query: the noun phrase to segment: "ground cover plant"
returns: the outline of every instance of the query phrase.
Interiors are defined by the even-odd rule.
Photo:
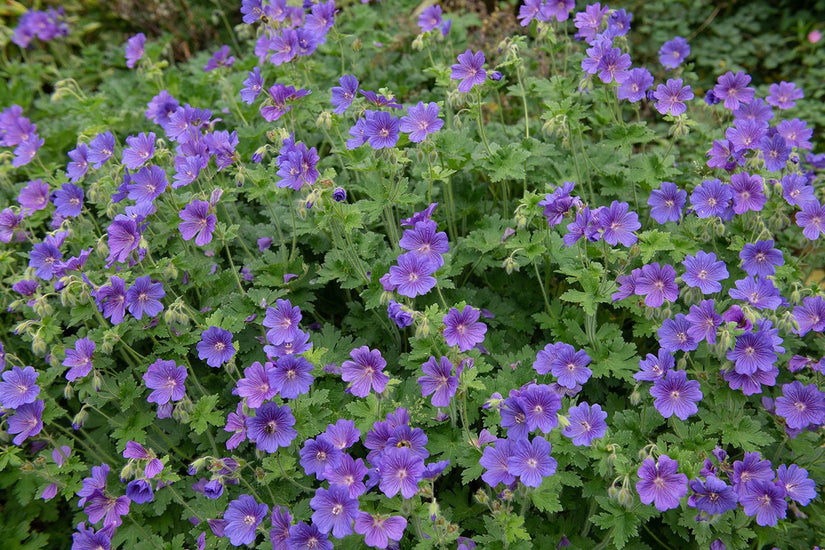
[[[214,27],[195,31],[209,46],[181,62],[181,35],[105,31],[83,7],[9,9],[2,39],[5,88],[0,97],[0,279],[3,309],[0,362],[0,530],[5,548],[364,548],[812,548],[825,542],[825,510],[819,490],[825,481],[825,293],[822,286],[825,158],[820,139],[825,58],[815,16],[768,6],[757,15],[701,3],[584,3],[538,0],[496,8],[404,2],[352,3],[245,0],[228,12],[215,3]]]

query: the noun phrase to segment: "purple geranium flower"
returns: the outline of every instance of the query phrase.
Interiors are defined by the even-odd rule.
[[[267,339],[271,344],[276,345],[286,342],[291,342],[295,340],[300,332],[299,325],[302,318],[301,310],[299,306],[293,306],[289,300],[277,299],[275,308],[271,307],[267,308],[263,326],[269,328],[266,335]]]
[[[768,199],[764,195],[764,188],[761,176],[757,175],[751,175],[746,172],[741,172],[731,176],[731,189],[733,196],[733,210],[735,214],[742,214],[748,211],[761,211]]]
[[[769,481],[757,480],[745,484],[738,501],[742,504],[745,514],[752,517],[756,516],[757,524],[763,526],[775,526],[779,519],[785,519],[787,512],[787,503],[785,499],[785,492],[783,488]]]
[[[768,332],[762,330],[754,332],[745,332],[737,337],[733,349],[728,351],[726,356],[728,360],[735,362],[735,371],[740,374],[751,375],[758,371],[769,371],[778,358],[772,338]]]
[[[109,253],[106,264],[110,265],[115,262],[122,263],[126,262],[132,252],[139,247],[141,236],[141,231],[136,220],[124,215],[118,215],[107,229]]]
[[[182,221],[179,225],[179,230],[183,239],[187,241],[195,237],[195,244],[202,247],[212,241],[213,233],[217,219],[216,215],[209,213],[210,205],[207,201],[195,200],[188,204],[179,212],[179,216]]]
[[[256,410],[256,415],[247,419],[247,435],[250,440],[255,442],[258,449],[272,454],[280,447],[288,447],[297,436],[297,432],[293,427],[296,422],[289,406],[285,405],[280,407],[274,402],[267,402]]]
[[[727,279],[729,275],[724,261],[717,261],[715,253],[706,253],[700,250],[693,256],[687,256],[683,263],[686,271],[682,276],[682,281],[690,287],[699,287],[703,294],[709,294],[721,291],[723,286],[718,282]]]
[[[126,290],[125,281],[119,277],[115,276],[111,276],[109,284],[103,285],[97,290],[96,297],[98,308],[102,311],[105,318],[110,320],[114,326],[123,321],[126,311]]]
[[[668,70],[677,68],[685,59],[689,55],[691,50],[687,40],[679,36],[677,36],[663,44],[658,53],[660,63]]]
[[[651,206],[651,215],[658,223],[663,224],[669,221],[679,222],[681,218],[683,208],[686,202],[687,192],[680,189],[672,182],[663,182],[659,189],[654,189],[651,194],[648,200],[648,205]]]
[[[607,426],[605,420],[608,414],[602,410],[599,404],[595,404],[591,406],[586,402],[583,402],[578,405],[570,408],[568,412],[569,420],[569,424],[562,430],[562,434],[572,439],[572,443],[577,446],[589,446],[594,439],[603,437],[606,432]]]
[[[647,354],[646,358],[640,361],[639,365],[640,371],[634,375],[634,379],[638,381],[654,381],[663,377],[668,370],[674,368],[675,362],[673,355],[665,349],[659,349],[658,356],[651,354]]]
[[[680,499],[687,494],[687,475],[678,473],[678,462],[665,455],[660,455],[658,461],[654,462],[652,458],[647,458],[636,472],[640,479],[636,484],[636,489],[643,504],[654,504],[657,509],[662,512],[679,506]]]
[[[203,68],[204,72],[208,72],[216,69],[219,67],[230,67],[234,64],[235,58],[230,55],[230,49],[228,45],[223,45],[214,53]]]
[[[561,397],[546,385],[531,384],[521,392],[518,399],[524,413],[526,426],[528,431],[533,431],[537,429],[544,433],[548,433],[558,425],[557,413],[561,408]]]
[[[699,218],[703,219],[713,216],[717,216],[726,221],[730,219],[733,215],[732,205],[733,193],[729,185],[723,183],[718,179],[705,180],[700,186],[696,187],[690,197],[694,210]]]
[[[134,67],[144,54],[144,46],[146,41],[146,37],[144,33],[139,33],[127,39],[125,50],[126,66],[130,69]]]
[[[83,207],[84,192],[81,188],[71,183],[65,183],[61,188],[54,193],[54,202],[57,213],[64,217],[76,217],[80,215]]]
[[[774,240],[761,240],[754,243],[745,244],[739,256],[742,261],[742,269],[752,276],[766,277],[774,274],[777,266],[784,265],[784,260],[782,252],[774,247]]]
[[[629,208],[628,204],[624,202],[619,202],[614,200],[611,204],[609,208],[602,208],[594,214],[597,226],[602,232],[602,238],[609,244],[614,246],[620,243],[625,246],[629,247],[636,243],[638,239],[634,232],[642,227],[635,212],[628,212]]]
[[[365,536],[364,543],[370,547],[383,549],[388,547],[390,540],[396,541],[400,541],[407,524],[407,520],[401,516],[392,516],[372,515],[365,512],[358,512],[354,526],[355,532]]]
[[[64,366],[71,367],[65,374],[65,378],[69,381],[73,381],[79,378],[82,378],[88,375],[92,368],[92,359],[96,346],[95,342],[88,338],[82,338],[75,341],[74,349],[66,349],[66,357],[62,364]]]
[[[776,172],[784,169],[791,154],[791,147],[782,136],[778,134],[770,136],[764,136],[759,140],[758,149],[761,151],[766,169],[771,172]]]
[[[309,392],[310,387],[314,380],[312,374],[313,366],[303,357],[292,355],[287,355],[278,359],[270,379],[280,386],[278,394],[283,398],[288,399],[294,399],[301,395]]]
[[[668,79],[667,84],[660,84],[653,93],[653,96],[656,100],[655,107],[660,114],[670,114],[676,116],[683,114],[686,110],[685,102],[694,99],[694,94],[689,85],[683,86],[683,79]]]
[[[803,90],[793,82],[780,81],[782,82],[771,84],[769,88],[769,94],[766,99],[768,103],[783,110],[793,108],[796,101],[804,97]]]
[[[135,283],[130,287],[126,294],[126,301],[129,312],[137,319],[141,319],[145,313],[149,317],[154,317],[160,313],[163,309],[163,305],[159,300],[166,296],[161,282],[152,282],[151,277],[147,275],[136,279]]]
[[[811,149],[812,147],[810,140],[813,134],[813,129],[807,127],[807,123],[795,117],[794,119],[781,121],[777,126],[778,133],[787,143],[788,147],[795,147],[799,149]]]
[[[318,488],[310,501],[310,505],[313,510],[312,520],[322,533],[331,533],[336,538],[342,538],[352,533],[352,522],[358,517],[358,500],[351,497],[347,489],[338,485],[333,485],[328,489]]]
[[[370,146],[375,150],[395,147],[399,137],[400,119],[389,114],[389,113],[381,111],[382,112],[369,112],[364,127],[364,135]]]
[[[414,454],[408,447],[402,446],[400,447],[387,447],[381,455],[379,489],[388,497],[393,497],[400,492],[404,499],[409,499],[418,492],[418,483],[423,477],[425,469],[423,458]]]
[[[679,313],[673,319],[665,319],[657,334],[661,348],[671,352],[679,350],[684,351],[693,351],[698,347],[698,343],[690,334],[691,325],[684,314]]]
[[[549,366],[552,375],[557,378],[559,385],[569,389],[575,388],[577,384],[583,384],[592,376],[592,370],[587,367],[592,360],[584,350],[577,350],[571,345],[564,343],[557,343],[554,348],[551,360]]]
[[[349,391],[354,395],[360,397],[366,397],[372,388],[378,393],[383,392],[389,380],[388,375],[383,372],[386,363],[379,350],[371,350],[365,346],[350,351],[351,360],[343,361],[342,366],[342,379],[346,382],[350,382]]]
[[[21,405],[17,407],[13,416],[8,417],[7,433],[11,435],[17,434],[13,441],[14,444],[19,446],[28,438],[39,434],[43,427],[42,419],[42,415],[44,408],[44,403],[41,399],[33,402]]]
[[[432,275],[440,266],[413,252],[398,256],[398,265],[389,267],[389,282],[397,287],[399,294],[412,298],[428,293],[436,284],[436,280]]]
[[[303,522],[300,522],[295,525],[289,527],[289,536],[285,543],[288,550],[333,550],[334,546],[328,539],[327,535],[321,532],[315,524],[309,525]]]
[[[776,414],[784,419],[787,426],[793,429],[803,429],[811,425],[820,425],[825,423],[825,393],[821,392],[814,384],[804,385],[798,381],[793,382],[782,386],[783,396],[776,398]]]
[[[453,346],[458,346],[460,351],[467,351],[483,341],[487,328],[486,324],[478,321],[480,314],[478,310],[468,305],[461,311],[453,307],[443,318],[444,327],[443,334],[448,345]]]
[[[693,380],[687,380],[687,372],[678,370],[668,370],[663,377],[656,380],[650,390],[650,394],[655,398],[654,406],[664,418],[669,418],[675,414],[679,419],[684,420],[699,411],[696,403],[702,399],[703,395],[700,389],[700,382]]]
[[[260,68],[256,66],[248,73],[248,77],[243,82],[244,87],[240,90],[241,99],[247,104],[251,105],[262,91],[264,83],[260,72]]]
[[[219,367],[230,360],[234,355],[236,350],[232,342],[232,333],[226,330],[211,325],[207,330],[201,333],[201,341],[196,345],[199,359],[205,360],[210,367]]]
[[[57,265],[63,255],[59,248],[50,242],[48,241],[35,244],[30,254],[29,268],[35,268],[35,276],[47,281],[54,277]]]
[[[692,305],[686,319],[691,325],[688,331],[689,336],[698,342],[705,340],[710,344],[715,344],[717,328],[721,325],[723,318],[715,311],[715,304],[714,300],[705,300],[697,305]]]
[[[675,269],[669,265],[660,266],[658,262],[642,266],[641,273],[635,278],[635,295],[645,296],[645,304],[649,307],[660,307],[665,301],[674,302],[678,297],[679,290],[675,281],[676,275]]]
[[[410,141],[417,143],[423,141],[428,135],[436,132],[442,128],[444,120],[438,119],[439,109],[436,103],[432,102],[425,104],[424,102],[420,102],[415,106],[408,107],[407,116],[401,117],[399,128],[401,132],[408,133]]]
[[[258,504],[252,496],[245,494],[230,502],[223,517],[226,522],[223,533],[230,539],[230,543],[234,546],[249,545],[254,543],[258,526],[267,514],[269,507],[265,504]]]
[[[126,138],[127,147],[123,149],[122,156],[122,162],[129,170],[136,170],[142,166],[153,157],[155,149],[155,141],[156,137],[153,132],[141,133],[136,136],[130,136]]]
[[[48,184],[43,182],[42,179],[38,178],[27,183],[21,190],[18,197],[18,202],[23,208],[22,212],[26,217],[34,212],[45,209],[49,202],[49,196],[50,190]]]
[[[735,119],[733,127],[729,127],[725,132],[725,135],[734,150],[743,153],[748,150],[758,149],[767,132],[767,125],[759,120],[745,119]]]
[[[274,397],[279,389],[278,384],[271,378],[272,365],[268,362],[266,367],[256,360],[252,365],[244,369],[244,377],[238,380],[234,393],[246,399],[248,407],[255,409],[259,408],[263,403]]]
[[[436,221],[428,220],[423,220],[415,224],[412,229],[406,229],[402,237],[399,241],[399,246],[403,249],[413,252],[419,255],[440,267],[444,262],[442,255],[450,250],[446,233],[436,231],[437,227]]]
[[[114,135],[109,131],[96,135],[89,144],[88,162],[92,163],[94,168],[98,169],[106,162],[110,159],[114,151],[115,143]]]
[[[482,475],[482,479],[491,487],[495,488],[498,484],[503,483],[508,486],[515,481],[515,477],[510,473],[508,466],[509,459],[511,455],[511,448],[515,443],[508,439],[498,439],[493,446],[486,446],[480,460],[480,465],[486,470]]]
[[[526,487],[537,487],[541,485],[544,478],[551,476],[556,472],[557,464],[556,460],[550,456],[552,448],[550,443],[542,437],[536,436],[532,441],[522,440],[513,443],[508,461],[508,469],[511,474],[517,477]]]
[[[343,114],[351,105],[356,95],[359,86],[359,82],[354,75],[343,75],[339,80],[340,86],[333,87],[331,90],[332,96],[331,103],[335,108],[333,112],[337,114]]]
[[[729,289],[729,294],[732,298],[748,302],[753,307],[760,309],[766,309],[775,310],[783,303],[783,299],[780,294],[778,289],[770,279],[766,279],[759,277],[754,278],[748,277],[734,282],[736,289]]]
[[[144,479],[137,479],[127,483],[126,495],[131,501],[137,504],[142,504],[154,500],[154,492],[150,483]]]
[[[783,197],[789,205],[801,207],[808,202],[816,202],[816,199],[813,187],[809,184],[808,179],[800,174],[795,174],[786,174],[781,180],[781,184],[783,193]]]
[[[825,206],[820,205],[818,201],[812,200],[802,205],[801,212],[796,213],[796,224],[803,229],[803,235],[810,240],[815,240],[819,238],[820,234],[825,235]]]
[[[468,92],[476,85],[480,85],[486,80],[486,71],[483,67],[485,60],[485,54],[481,51],[474,53],[468,48],[465,52],[457,56],[458,63],[451,66],[451,79],[456,80],[460,80],[458,87],[458,91],[464,93]]]
[[[339,449],[325,436],[322,434],[315,439],[307,439],[300,451],[300,463],[303,468],[306,475],[315,474],[317,480],[325,480],[324,473],[326,469],[333,469],[338,467],[344,453]]]
[[[793,311],[793,315],[798,327],[797,334],[803,336],[811,331],[817,332],[821,332],[825,331],[825,300],[822,296],[804,297],[802,304],[795,307]]]
[[[172,401],[178,401],[184,398],[185,392],[185,387],[184,383],[188,375],[187,371],[185,366],[177,366],[174,361],[167,361],[159,359],[149,366],[146,373],[143,377],[147,388],[154,390],[147,398],[148,402],[160,405],[164,405]]]
[[[131,182],[126,185],[127,195],[130,200],[134,200],[137,203],[151,203],[165,191],[168,183],[166,173],[162,168],[153,165],[141,168],[138,172],[131,176]]]
[[[422,365],[422,369],[426,376],[418,377],[418,382],[422,387],[422,396],[427,396],[433,394],[431,401],[432,405],[438,407],[445,407],[449,405],[451,398],[455,395],[458,384],[458,378],[452,374],[453,365],[447,357],[441,357],[438,361],[432,356]]]
[[[0,382],[0,406],[9,409],[16,409],[25,404],[33,403],[36,399],[40,392],[40,388],[36,383],[39,373],[35,371],[33,367],[27,366],[22,369],[18,366],[14,366],[11,370],[2,373],[3,382]]]
[[[734,74],[731,70],[720,77],[713,89],[714,93],[719,99],[724,101],[725,108],[732,110],[736,110],[740,104],[749,104],[754,97],[755,91],[752,87],[747,87],[751,80],[750,76],[740,71]]]
[[[721,514],[727,511],[737,509],[738,498],[734,489],[713,475],[707,475],[705,481],[698,479],[691,480],[689,486],[693,494],[688,499],[688,505],[697,508],[702,511],[712,515]]]
[[[816,497],[816,490],[814,480],[808,478],[808,471],[796,465],[787,466],[783,464],[777,470],[777,483],[785,490],[786,496],[803,506],[807,506],[812,499]]]
[[[639,101],[645,98],[647,91],[652,85],[654,81],[653,77],[647,69],[641,68],[634,68],[617,74],[616,80],[619,85],[617,89],[617,95],[618,99],[625,99],[634,103]]]

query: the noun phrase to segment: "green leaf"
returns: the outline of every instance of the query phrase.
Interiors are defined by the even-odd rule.
[[[649,263],[658,252],[675,250],[675,246],[671,241],[669,233],[665,233],[657,229],[643,232],[638,234],[639,240],[639,247],[643,263]]]
[[[219,397],[218,395],[207,395],[198,400],[190,414],[190,424],[197,435],[201,434],[208,429],[209,425],[218,426],[223,424],[224,416],[216,407]]]

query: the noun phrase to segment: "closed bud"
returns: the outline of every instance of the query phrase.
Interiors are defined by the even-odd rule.
[[[98,255],[102,257],[107,257],[109,253],[108,246],[106,240],[102,237],[97,241],[96,250]]]
[[[519,264],[512,256],[508,256],[502,263],[502,266],[505,270],[507,274],[511,274],[515,271],[519,271]]]
[[[85,408],[81,408],[81,409],[74,417],[72,421],[72,428],[75,430],[79,430],[85,423],[88,419],[88,413]]]
[[[266,475],[266,473],[263,468],[259,467],[258,466],[255,470],[255,476],[256,480],[260,483],[262,483]]]
[[[316,127],[321,128],[330,129],[332,125],[332,120],[331,115],[329,111],[323,111],[316,120]]]
[[[164,265],[163,274],[164,278],[169,281],[174,280],[178,277],[178,270],[176,266],[170,261],[165,267]]]
[[[474,496],[476,501],[481,504],[486,505],[489,501],[489,497],[487,493],[482,489],[478,489],[475,493]]]
[[[419,34],[413,41],[411,46],[413,50],[419,51],[423,50],[424,46],[424,38],[423,34]]]
[[[457,534],[458,532],[458,525],[451,523],[450,522],[447,526],[446,530],[448,534]]]
[[[361,50],[362,46],[362,42],[360,38],[356,38],[353,42],[352,46],[352,50],[357,53]]]
[[[521,230],[525,228],[527,224],[527,219],[521,210],[517,210],[514,217],[517,229]]]
[[[639,404],[641,401],[641,394],[636,386],[630,395],[630,401],[631,405],[635,406]]]
[[[92,381],[96,391],[99,391],[102,386],[102,379],[98,371],[94,369],[93,374]]]
[[[435,518],[439,515],[440,509],[438,504],[436,500],[433,500],[429,505],[428,509],[428,513],[431,518]]]
[[[558,425],[563,429],[569,426],[570,424],[570,420],[565,416],[561,414],[557,413]]]
[[[122,468],[119,476],[120,480],[126,480],[131,479],[134,468],[132,460],[129,460],[126,465]]]
[[[32,350],[35,355],[40,356],[44,356],[47,350],[47,345],[44,339],[37,334],[33,337],[32,346]]]
[[[503,500],[508,502],[512,500],[514,496],[514,493],[508,489],[504,489],[501,494],[502,501]]]
[[[422,316],[418,317],[418,322],[416,326],[416,330],[415,332],[416,338],[423,338],[429,336],[429,323],[426,317]]]
[[[619,490],[614,486],[612,486],[608,488],[607,492],[608,496],[611,500],[618,501],[618,492]]]
[[[64,388],[63,394],[65,399],[71,399],[74,395],[75,392],[71,383],[67,383],[65,387]]]
[[[618,492],[617,498],[617,502],[623,506],[628,509],[633,506],[633,495],[627,487],[623,486]]]
[[[685,370],[685,369],[687,365],[687,360],[685,355],[684,355],[678,359],[676,363],[676,368],[679,370]]]
[[[215,188],[211,193],[209,203],[214,207],[220,200],[224,192],[221,188]]]
[[[433,497],[433,493],[432,486],[430,485],[425,485],[420,487],[418,493],[421,498],[428,499]]]
[[[175,312],[172,308],[170,308],[165,311],[163,315],[164,321],[167,325],[172,325],[175,321],[177,316]]]

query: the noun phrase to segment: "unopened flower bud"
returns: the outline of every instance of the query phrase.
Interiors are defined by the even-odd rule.
[[[320,115],[316,118],[316,127],[321,128],[330,129],[332,125],[332,120],[330,111],[322,111]]]
[[[74,417],[72,421],[72,428],[75,430],[79,430],[84,424],[88,419],[88,413],[85,408],[81,408],[81,409]]]
[[[515,271],[519,271],[519,263],[511,256],[509,256],[502,262],[502,266],[507,274],[511,274]]]
[[[424,47],[423,34],[420,34],[416,36],[411,45],[412,49],[416,51],[421,51]]]
[[[416,338],[423,338],[429,336],[429,323],[426,317],[422,316],[418,317],[418,322],[416,326],[416,330],[415,332]]]
[[[71,399],[74,395],[75,392],[71,383],[67,383],[65,387],[64,388],[63,394],[65,399]]]

